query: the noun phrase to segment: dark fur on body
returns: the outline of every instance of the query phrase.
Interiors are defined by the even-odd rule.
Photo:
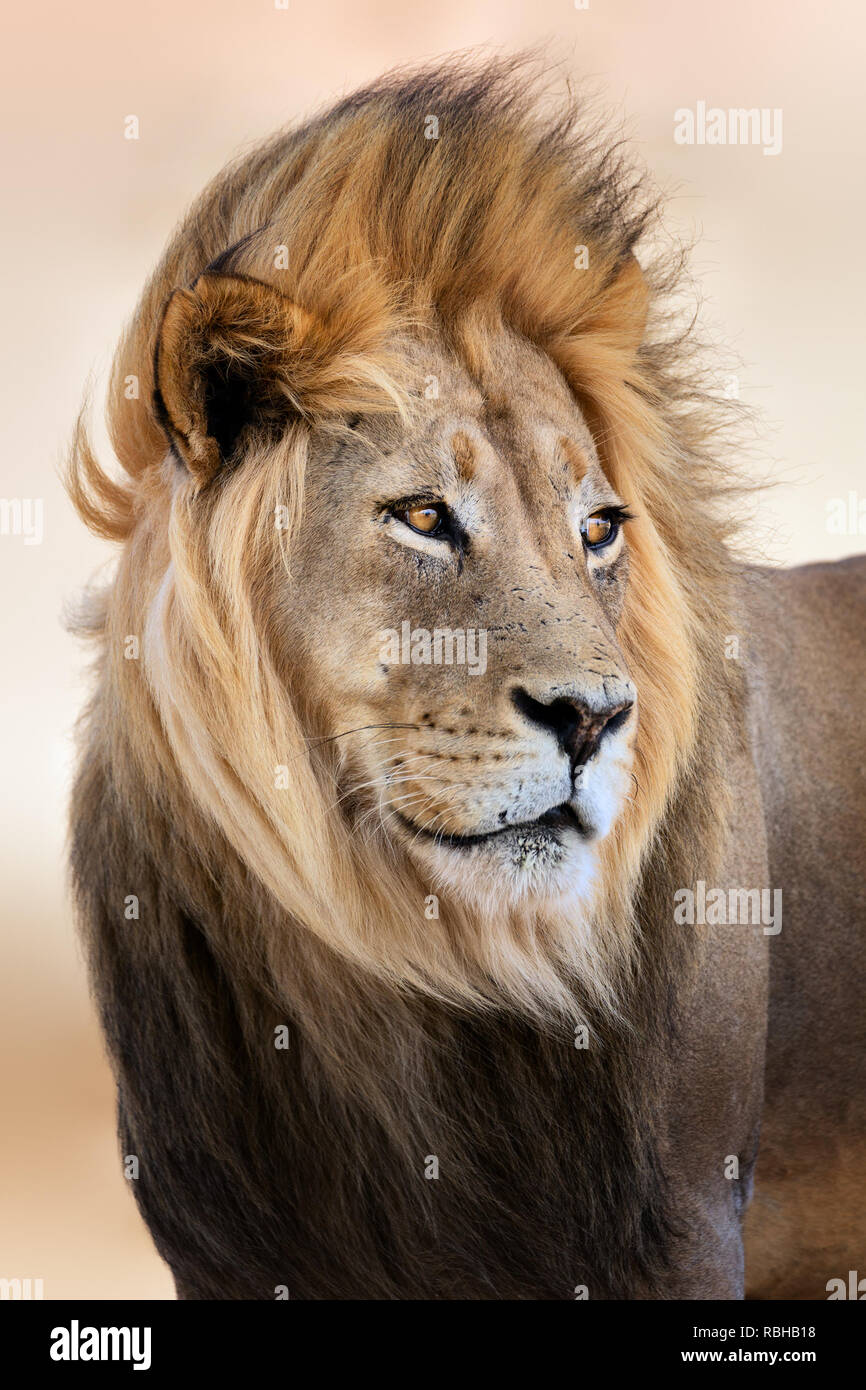
[[[93,759],[76,787],[75,875],[85,916],[92,977],[118,1083],[121,1150],[141,1160],[133,1194],[183,1298],[268,1299],[284,1284],[294,1299],[570,1299],[582,1284],[593,1298],[657,1297],[676,1253],[677,1233],[658,1152],[659,1100],[675,1052],[677,984],[690,974],[690,941],[665,910],[678,883],[692,882],[702,869],[673,832],[674,849],[655,865],[654,885],[642,904],[643,937],[620,1028],[586,1009],[594,1046],[578,1050],[568,1030],[545,1032],[505,1012],[482,1019],[365,984],[334,957],[326,962],[332,993],[326,1008],[312,997],[322,966],[307,935],[291,925],[300,1013],[317,1016],[319,1036],[308,1037],[292,1017],[292,1002],[245,973],[232,940],[262,927],[249,914],[272,910],[229,851],[199,825],[195,843],[185,845],[165,808],[153,803],[135,820],[110,768]],[[141,906],[141,921],[126,922],[116,908],[134,884]],[[289,1049],[273,1047],[273,1029],[289,1025]],[[440,1179],[424,1179],[424,1159],[439,1157]]]

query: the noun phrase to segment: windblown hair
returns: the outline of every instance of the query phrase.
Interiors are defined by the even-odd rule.
[[[677,268],[635,260],[654,208],[645,188],[574,103],[548,116],[532,63],[520,59],[394,75],[246,155],[212,182],[184,220],[149,283],[116,356],[107,415],[122,480],[101,470],[79,425],[68,480],[79,514],[95,533],[123,544],[117,575],[81,624],[99,640],[99,672],[73,804],[73,868],[96,991],[118,1079],[123,1146],[142,1160],[136,1196],[185,1296],[269,1298],[280,1284],[299,1297],[567,1297],[583,1281],[595,1298],[651,1289],[676,1237],[669,1221],[653,1122],[676,1018],[677,988],[694,964],[670,919],[674,887],[710,873],[726,808],[725,765],[737,738],[740,690],[722,653],[730,619],[729,475],[717,459],[722,410],[696,385],[688,337],[671,332],[666,311]],[[482,915],[463,905],[418,923],[418,876],[389,846],[360,842],[333,806],[341,784],[341,743],[320,738],[300,673],[282,649],[270,601],[304,522],[304,471],[310,430],[338,428],[346,413],[407,410],[394,336],[435,324],[472,371],[481,368],[492,332],[504,324],[549,355],[581,403],[612,485],[636,502],[628,591],[617,635],[641,697],[636,768],[640,792],[603,848],[603,876],[590,930],[528,909]],[[213,394],[246,394],[256,376],[256,432],[219,441],[235,465],[224,470],[184,402],[208,374],[214,341],[225,364]],[[588,1022],[598,1045],[580,1052],[568,1044],[575,1019]],[[435,1154],[449,1182],[424,1182],[424,1155]],[[290,525],[277,532],[272,515],[289,497]],[[275,765],[291,768],[290,789],[274,790]],[[139,637],[142,660],[126,660],[129,636]],[[131,894],[140,902],[140,920],[123,920]],[[290,1032],[286,1051],[272,1045],[279,1026]],[[576,247],[587,247],[588,269],[575,270]]]

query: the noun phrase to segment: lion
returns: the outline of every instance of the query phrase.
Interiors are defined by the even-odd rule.
[[[622,152],[572,99],[552,110],[530,59],[460,60],[390,76],[249,152],[217,177],[184,219],[147,287],[116,355],[107,414],[121,475],[102,469],[79,422],[67,482],[83,521],[119,546],[116,573],[81,609],[99,656],[72,802],[72,871],[90,973],[117,1082],[121,1151],[140,1160],[134,1196],[182,1299],[491,1299],[816,1297],[862,1253],[864,1156],[862,895],[863,733],[857,719],[866,577],[861,560],[784,572],[748,567],[736,551],[750,481],[732,462],[727,405],[702,381],[690,338],[670,320],[676,268],[647,252],[655,201]],[[727,900],[759,906],[741,922],[718,913]],[[760,908],[783,889],[784,919]]]

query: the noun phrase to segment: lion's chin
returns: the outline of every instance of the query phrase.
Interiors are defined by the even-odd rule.
[[[585,903],[590,899],[597,871],[596,842],[577,829],[566,825],[544,825],[537,822],[530,826],[510,828],[498,834],[472,842],[457,844],[444,840],[412,842],[409,852],[436,890],[454,894],[465,904],[498,913],[511,906],[547,901]]]
[[[608,836],[625,808],[631,758],[608,754],[603,768],[593,768],[594,777],[583,779],[577,794],[530,821],[472,833],[429,832],[395,814],[405,849],[437,894],[454,896],[466,905],[496,915],[516,906],[554,906],[571,909],[588,907],[596,894],[601,870],[598,845]]]

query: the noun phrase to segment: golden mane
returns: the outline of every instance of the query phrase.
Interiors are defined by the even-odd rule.
[[[153,844],[160,813],[170,806],[174,840],[160,831],[167,893],[183,891],[195,908],[212,903],[214,882],[250,912],[245,937],[217,912],[211,929],[223,958],[272,983],[277,998],[297,997],[298,953],[322,953],[308,977],[328,972],[331,955],[393,987],[480,1008],[504,1001],[535,1014],[580,1010],[587,1000],[611,1004],[635,947],[635,898],[675,840],[668,813],[702,782],[704,800],[689,813],[706,878],[723,801],[716,777],[737,689],[722,643],[730,627],[725,491],[729,479],[716,454],[721,408],[687,380],[688,346],[665,328],[670,268],[635,260],[653,208],[646,189],[573,104],[549,118],[532,64],[519,58],[481,67],[461,63],[386,79],[246,155],[215,179],[185,218],[151,279],[116,355],[108,408],[110,436],[124,476],[117,482],[99,467],[80,425],[69,473],[69,491],[82,518],[99,535],[124,543],[117,578],[92,626],[102,641],[102,675],[89,727],[90,757],[109,757],[115,787]],[[302,524],[305,450],[310,428],[337,428],[345,412],[402,409],[400,369],[388,354],[395,334],[435,322],[469,366],[481,362],[490,332],[502,323],[542,349],[559,368],[585,412],[613,487],[627,490],[639,514],[630,537],[630,580],[618,637],[641,698],[635,763],[639,793],[603,849],[602,886],[589,923],[576,924],[565,913],[512,910],[501,918],[447,903],[436,922],[416,910],[428,890],[388,846],[363,847],[333,808],[340,789],[341,744],[313,738],[303,684],[288,668],[261,592],[291,563],[292,536]],[[257,449],[214,489],[169,468],[157,346],[174,313],[197,310],[216,274],[252,278],[278,289],[302,337],[280,385],[298,416],[279,443]],[[274,324],[264,319],[245,324],[247,346],[266,342]],[[290,522],[282,533],[272,526],[275,506],[287,506]],[[141,661],[125,659],[128,637],[140,639]],[[290,768],[289,787],[275,786],[275,768]],[[206,309],[217,324],[226,306],[213,300]],[[285,930],[300,923],[316,945]],[[129,400],[128,378],[138,378],[138,398]]]

